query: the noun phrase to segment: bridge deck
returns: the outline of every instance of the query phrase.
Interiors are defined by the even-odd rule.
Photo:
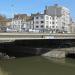
[[[28,33],[24,32],[26,33],[22,32],[18,33],[19,32],[13,32],[9,33],[0,33],[0,40],[19,40],[24,39],[22,40],[27,39],[75,39],[75,34],[69,34],[71,33],[67,34],[58,34],[44,33],[30,33],[26,32]]]

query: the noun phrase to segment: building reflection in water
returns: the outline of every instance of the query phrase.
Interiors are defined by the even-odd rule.
[[[42,57],[44,58],[56,63],[66,63],[65,60],[65,58],[59,59],[60,58],[56,58],[46,57]]]

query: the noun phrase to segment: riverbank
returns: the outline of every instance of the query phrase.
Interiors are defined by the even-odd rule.
[[[0,52],[0,60],[5,59],[15,59],[17,57],[11,57],[5,53]]]

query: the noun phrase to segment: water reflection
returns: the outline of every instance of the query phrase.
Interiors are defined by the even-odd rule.
[[[68,66],[73,67],[75,67],[75,59],[67,58],[61,58],[63,59],[57,58],[46,57],[42,57],[44,58],[51,61],[51,62],[59,64]]]
[[[0,71],[0,75],[75,75],[75,60],[73,59],[55,59],[47,57],[44,57],[39,56],[35,57],[29,57],[14,59],[10,60],[6,60],[0,61],[0,69],[1,67]]]
[[[44,58],[56,63],[66,63],[66,62],[65,58],[60,58],[62,59],[58,58],[53,58],[45,56],[46,57],[42,57]]]

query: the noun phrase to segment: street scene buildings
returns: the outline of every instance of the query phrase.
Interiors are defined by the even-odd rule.
[[[46,6],[44,12],[45,13],[36,13],[32,14],[29,16],[26,14],[15,14],[13,18],[9,19],[7,19],[2,16],[1,15],[0,22],[0,29],[1,31],[10,32],[42,32],[57,33],[75,33],[75,24],[72,20],[71,18],[72,18],[70,14],[70,10],[67,8],[63,6],[58,6],[60,5],[56,4],[52,6]]]

